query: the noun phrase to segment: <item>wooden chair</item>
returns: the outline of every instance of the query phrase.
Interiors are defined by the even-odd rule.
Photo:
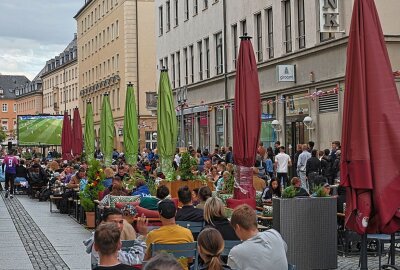
[[[173,244],[163,244],[155,243],[151,244],[151,251],[152,257],[156,255],[156,253],[163,252],[165,252],[171,254],[176,258],[178,259],[183,257],[184,258],[193,258],[194,261],[193,266],[193,270],[197,270],[198,268],[198,261],[197,242],[189,242],[191,243]]]

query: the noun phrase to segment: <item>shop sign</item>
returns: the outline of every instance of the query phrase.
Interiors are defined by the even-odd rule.
[[[277,65],[277,81],[280,82],[295,82],[295,66],[293,65]]]
[[[320,0],[320,31],[321,33],[328,32],[340,32],[340,21],[339,4],[339,0]]]

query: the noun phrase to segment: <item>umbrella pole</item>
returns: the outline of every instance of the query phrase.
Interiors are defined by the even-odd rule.
[[[390,254],[391,261],[391,265],[395,265],[395,233],[392,233],[391,236]]]
[[[361,237],[361,252],[360,257],[361,265],[360,270],[368,270],[367,250],[367,235],[365,232]]]

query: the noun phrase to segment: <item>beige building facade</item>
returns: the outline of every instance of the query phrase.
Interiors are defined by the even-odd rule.
[[[233,108],[237,55],[240,44],[240,36],[246,33],[253,37],[252,41],[258,68],[262,103],[262,117],[261,140],[269,147],[277,140],[287,147],[291,155],[295,150],[296,144],[314,141],[317,149],[330,148],[331,141],[340,140],[343,103],[347,44],[352,10],[353,1],[347,0],[326,1],[314,0],[254,0],[250,1],[236,0],[156,0],[157,67],[168,67],[172,85],[178,95],[176,99],[178,119],[181,123],[180,142],[197,147],[213,149],[215,144],[222,146],[232,145],[233,137]],[[395,0],[375,0],[378,9],[393,70],[400,70],[400,19],[396,13],[400,8],[400,2]],[[320,18],[324,20],[324,12],[337,12],[339,17],[325,23],[338,26],[330,29],[331,33],[320,31]],[[313,123],[303,123],[305,116],[310,116]],[[279,126],[272,127],[272,120],[278,120]],[[333,5],[322,8],[325,3]]]
[[[142,0],[88,0],[75,16],[78,29],[78,43],[79,86],[80,106],[84,121],[87,101],[91,100],[93,108],[96,140],[99,144],[100,114],[104,93],[109,93],[115,128],[115,146],[119,151],[123,151],[123,126],[127,83],[131,83],[134,85],[138,109],[138,116],[140,131],[140,148],[147,146],[151,147],[155,146],[152,134],[157,130],[156,118],[151,111],[155,105],[150,102],[154,99],[154,94],[156,90],[155,62],[154,7],[154,1]]]
[[[41,77],[42,81],[43,95],[43,114],[63,114],[66,110],[71,118],[73,117],[73,109],[79,106],[79,98],[78,83],[79,73],[77,59],[77,50],[76,41],[77,39],[75,34],[75,37],[63,52],[54,58],[46,62],[44,72]]]

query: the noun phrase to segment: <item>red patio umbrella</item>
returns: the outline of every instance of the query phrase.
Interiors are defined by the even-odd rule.
[[[251,42],[251,37],[243,36],[241,40],[237,64],[237,68],[235,86],[233,143],[233,149],[234,161],[236,165],[236,179],[234,195],[236,199],[255,198],[255,190],[253,186],[253,174],[252,167],[254,166],[260,133],[261,121],[261,109],[260,94],[258,74],[255,56]]]
[[[78,107],[74,109],[73,126],[72,128],[73,132],[73,137],[72,152],[74,156],[77,156],[82,154],[83,146],[83,140],[82,125],[79,111]]]
[[[61,142],[62,153],[62,157],[64,160],[68,160],[72,159],[71,151],[73,142],[72,143],[73,138],[71,125],[69,117],[67,112],[65,110],[64,114],[62,131]]]

